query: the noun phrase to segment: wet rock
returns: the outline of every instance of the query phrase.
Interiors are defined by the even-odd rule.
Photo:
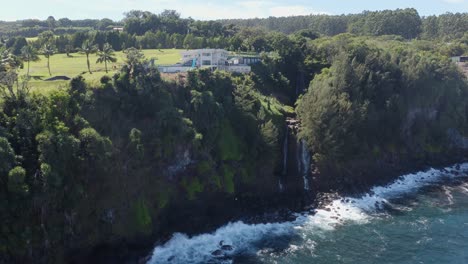
[[[168,258],[167,261],[170,262],[175,259],[175,256],[172,256]]]
[[[220,249],[214,251],[210,254],[217,257],[224,256],[224,252]]]
[[[234,249],[233,246],[229,245],[222,245],[221,248],[221,250],[228,251],[232,251]]]

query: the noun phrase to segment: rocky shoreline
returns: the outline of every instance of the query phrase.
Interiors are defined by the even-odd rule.
[[[362,176],[356,185],[351,185],[346,182],[334,182],[335,186],[327,191],[320,189],[314,189],[307,192],[291,192],[277,193],[259,197],[234,197],[210,196],[204,197],[194,204],[180,204],[168,209],[168,220],[160,230],[164,230],[150,237],[143,238],[133,241],[125,241],[112,245],[104,245],[87,252],[73,252],[71,258],[73,263],[115,263],[136,264],[145,263],[151,258],[154,247],[161,245],[170,240],[174,232],[180,232],[192,236],[204,233],[210,233],[229,222],[241,221],[248,224],[283,222],[295,220],[295,213],[308,212],[313,213],[314,209],[322,208],[338,197],[347,196],[356,196],[365,192],[376,185],[386,185],[404,174],[430,168],[440,168],[467,160],[465,156],[460,156],[430,161],[430,163],[422,163],[411,166],[405,166],[393,167],[390,171],[389,167],[382,167],[377,181],[371,181],[374,170],[367,170],[368,178]],[[320,186],[322,177],[314,177],[313,186]],[[329,186],[328,182],[323,186]]]

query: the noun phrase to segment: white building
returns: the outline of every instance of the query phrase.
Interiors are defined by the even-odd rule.
[[[228,65],[226,64],[229,54],[226,50],[220,49],[199,49],[197,50],[190,50],[181,52],[182,58],[182,63],[185,67],[185,65],[195,67],[199,67],[206,66],[204,67],[224,66]]]
[[[160,72],[167,73],[186,72],[193,69],[200,68],[209,68],[213,70],[217,69],[232,72],[244,73],[248,73],[251,71],[251,67],[242,60],[233,61],[229,59],[229,52],[223,49],[199,49],[195,50],[189,50],[181,52],[181,62],[177,64],[173,65],[160,66],[159,68]],[[253,59],[251,62],[254,63]],[[260,61],[256,60],[255,62]]]

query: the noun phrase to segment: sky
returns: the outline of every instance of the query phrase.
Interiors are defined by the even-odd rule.
[[[206,20],[226,18],[251,18],[258,17],[303,15],[314,14],[331,14],[335,15],[353,13],[359,13],[365,10],[375,10],[392,9],[412,7],[417,9],[422,16],[452,12],[468,12],[468,0],[324,0],[318,1],[308,0],[177,0],[0,0],[9,2],[0,8],[0,20],[11,21],[29,18],[46,19],[50,14],[57,19],[64,17],[75,19],[96,18],[94,19],[109,18],[115,20],[122,20],[124,12],[131,10],[144,10],[159,13],[165,9],[173,9],[178,11],[182,17],[191,17],[195,19]]]

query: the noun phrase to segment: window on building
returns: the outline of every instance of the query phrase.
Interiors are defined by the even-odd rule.
[[[203,60],[202,63],[202,65],[211,65],[211,61],[209,60]]]
[[[202,56],[211,56],[211,53],[202,53]]]

